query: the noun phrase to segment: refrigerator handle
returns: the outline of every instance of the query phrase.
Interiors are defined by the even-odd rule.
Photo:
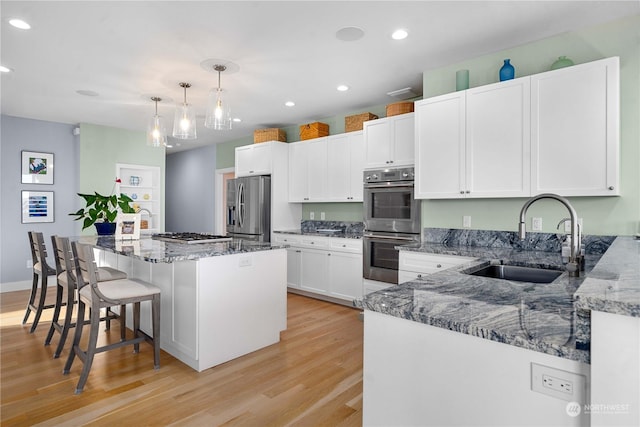
[[[237,211],[238,225],[239,227],[243,227],[244,223],[245,208],[244,201],[245,203],[244,187],[244,183],[239,183],[237,193],[237,202],[236,204],[238,212]]]
[[[227,221],[227,225],[231,225],[234,226],[235,224],[235,206],[228,206]]]

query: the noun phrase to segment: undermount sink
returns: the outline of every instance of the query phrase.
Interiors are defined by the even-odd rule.
[[[562,271],[548,269],[505,265],[489,265],[478,270],[467,273],[471,275],[494,278],[513,281],[539,283],[551,283],[564,272]]]

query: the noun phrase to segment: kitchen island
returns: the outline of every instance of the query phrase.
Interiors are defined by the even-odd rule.
[[[462,236],[439,229],[424,233],[427,243],[401,250],[477,258],[459,266],[365,296],[361,304],[365,311],[364,375],[364,425],[562,425],[573,426],[596,425],[639,425],[640,412],[640,242],[630,237],[594,238],[587,242],[586,270],[582,277],[574,278],[565,273],[546,285],[481,277],[468,274],[485,265],[502,261],[506,264],[550,268],[562,268],[558,242],[542,239],[524,247],[511,233],[489,236]],[[570,380],[571,392],[539,393],[532,385],[551,373],[553,377]],[[536,240],[539,233],[530,233],[529,240]]]
[[[280,332],[286,329],[287,312],[286,253],[285,246],[239,240],[215,243],[187,244],[160,241],[147,237],[131,241],[117,241],[112,237],[80,237],[79,242],[93,245],[97,254],[96,260],[100,266],[109,266],[124,271],[131,277],[150,282],[161,289],[161,348],[198,372],[280,341]],[[151,323],[149,306],[142,305],[141,310],[142,329],[149,332]]]

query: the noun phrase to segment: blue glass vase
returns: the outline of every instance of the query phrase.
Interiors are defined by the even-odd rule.
[[[501,68],[499,72],[499,75],[500,81],[511,80],[509,79],[514,79],[515,75],[515,70],[513,66],[510,62],[510,59],[504,59],[504,64]]]

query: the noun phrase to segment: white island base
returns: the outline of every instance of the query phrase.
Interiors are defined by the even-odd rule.
[[[154,263],[98,249],[100,265],[107,265],[124,271],[131,277],[147,281],[161,288],[161,348],[195,370],[201,371],[278,342],[280,338],[280,332],[286,329],[287,311],[286,249],[274,249],[259,251],[208,257],[192,260],[167,263]],[[141,310],[141,328],[149,333],[151,327],[150,306],[143,303]],[[131,325],[131,316],[128,312],[127,324]]]

